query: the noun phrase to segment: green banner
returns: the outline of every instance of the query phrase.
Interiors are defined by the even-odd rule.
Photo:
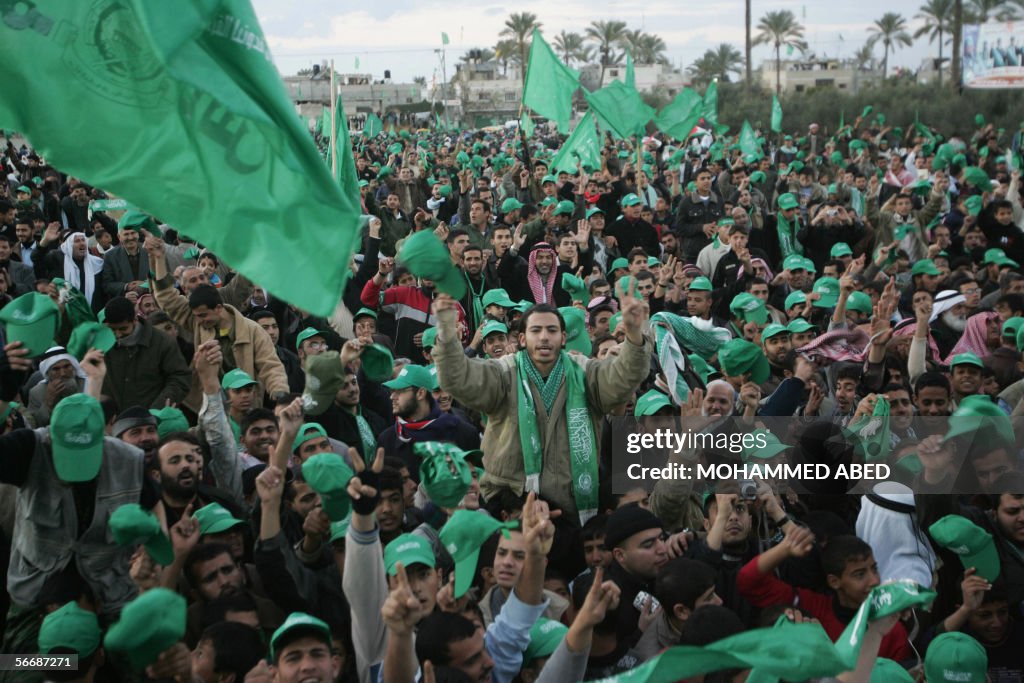
[[[90,211],[101,211],[126,210],[134,207],[124,199],[110,199],[106,200],[91,200],[88,207]]]

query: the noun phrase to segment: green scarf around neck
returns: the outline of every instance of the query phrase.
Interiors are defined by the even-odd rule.
[[[545,404],[550,400],[552,406],[561,383],[556,371],[565,377],[567,394],[565,409],[568,432],[573,493],[581,526],[598,512],[598,465],[595,435],[586,398],[585,374],[583,368],[573,361],[565,351],[561,352],[555,367],[545,382],[525,351],[521,350],[516,355],[518,378],[517,396],[518,402],[518,424],[526,478],[525,491],[540,494],[540,477],[543,466],[543,448],[537,421],[537,408],[530,386],[531,382],[536,384]],[[538,384],[535,377],[544,383]],[[545,405],[549,414],[551,408]]]
[[[484,309],[482,303],[482,298],[485,292],[486,285],[486,281],[482,276],[479,289],[474,288],[472,281],[468,273],[463,273],[467,286],[468,294],[472,310],[473,319],[472,321],[473,329],[481,325],[484,319]]]
[[[361,407],[357,406],[355,415],[361,443],[363,450],[363,459],[370,459],[375,456],[377,444],[376,439],[368,422],[363,416]]]
[[[780,249],[783,259],[794,253],[802,256],[804,252],[802,244],[796,239],[796,234],[799,229],[799,220],[795,221],[791,226],[780,211],[776,214],[777,222],[777,231]]]

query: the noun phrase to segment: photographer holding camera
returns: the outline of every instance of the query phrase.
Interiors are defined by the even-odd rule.
[[[838,243],[843,242],[852,246],[857,244],[864,236],[864,225],[852,210],[844,206],[839,202],[836,185],[829,185],[827,199],[824,203],[809,208],[813,219],[798,232],[798,239],[804,246],[806,253],[811,254],[817,268],[822,269],[833,246]]]

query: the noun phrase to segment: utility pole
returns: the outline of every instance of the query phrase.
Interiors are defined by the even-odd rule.
[[[334,60],[332,59],[330,65],[331,72],[330,75],[330,100],[331,122],[330,154],[332,174],[337,178],[337,133],[336,118],[337,114],[336,107],[337,91],[336,93]]]

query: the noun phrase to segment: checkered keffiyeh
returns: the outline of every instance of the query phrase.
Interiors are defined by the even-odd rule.
[[[668,327],[672,332],[679,347],[683,352],[694,353],[707,360],[714,356],[720,346],[731,339],[731,334],[727,329],[714,326],[711,321],[695,317],[684,317],[666,312],[660,312],[651,317],[651,324],[656,325],[660,324]]]
[[[850,329],[837,329],[829,331],[817,337],[808,344],[795,350],[798,353],[802,353],[808,356],[811,360],[824,359],[834,362],[852,361],[863,362],[867,355],[870,338],[864,331],[858,328]]]

